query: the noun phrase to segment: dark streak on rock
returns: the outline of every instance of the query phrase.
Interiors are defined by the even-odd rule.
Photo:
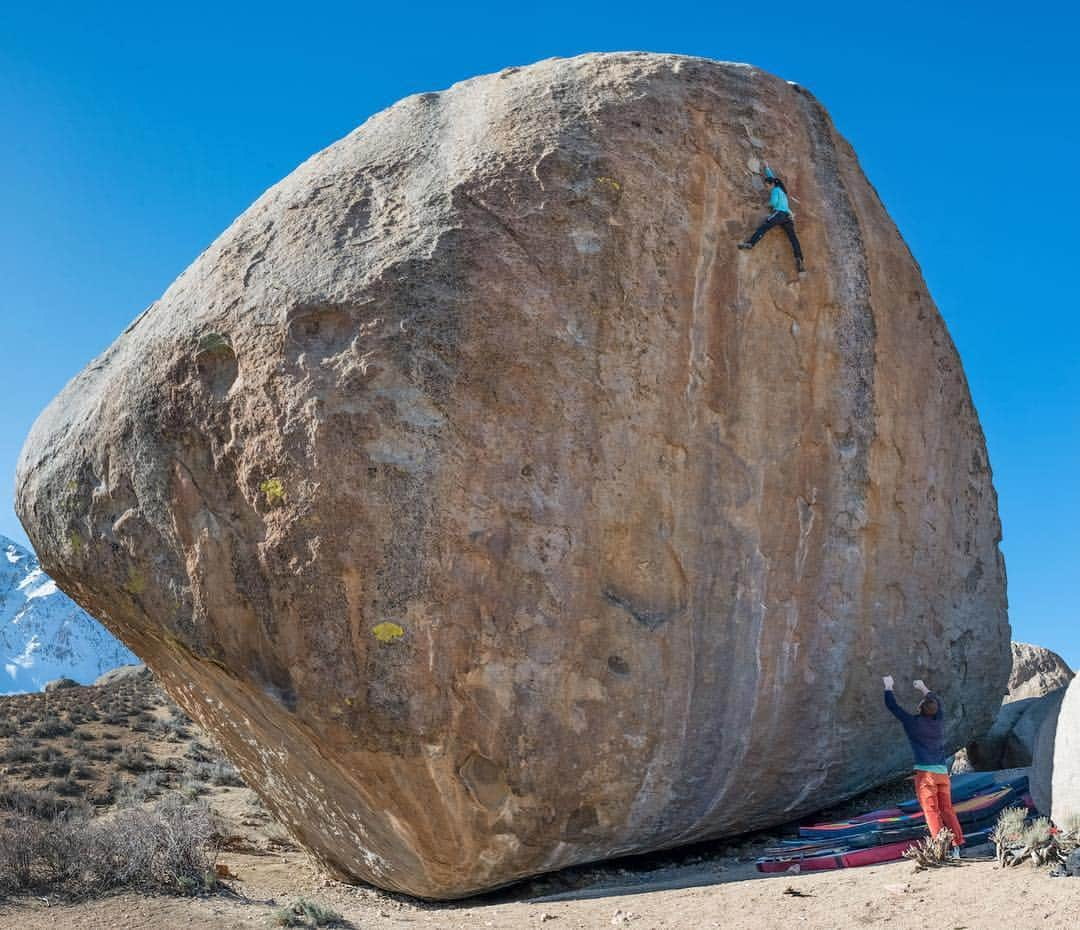
[[[671,619],[671,611],[663,611],[634,603],[629,599],[611,588],[605,588],[602,593],[606,600],[624,610],[640,624],[650,630],[655,630]]]

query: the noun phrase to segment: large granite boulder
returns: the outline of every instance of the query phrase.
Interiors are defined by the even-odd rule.
[[[1013,641],[1011,645],[1012,653],[1012,668],[1008,684],[1008,691],[1004,699],[1005,703],[1043,696],[1067,686],[1075,674],[1058,654],[1041,646]]]
[[[293,835],[337,874],[428,897],[455,897],[561,866],[721,836],[785,821],[879,783],[911,764],[907,743],[882,705],[880,674],[925,678],[944,692],[954,747],[987,729],[1006,686],[1010,648],[999,525],[986,448],[956,351],[904,241],[821,105],[805,89],[743,65],[663,55],[613,54],[540,62],[406,99],[308,161],[259,199],[43,413],[18,465],[18,510],[50,575],[136,651],[185,710],[210,730]],[[734,247],[764,217],[763,161],[782,171],[792,193],[810,272],[800,280],[780,232],[745,254]]]

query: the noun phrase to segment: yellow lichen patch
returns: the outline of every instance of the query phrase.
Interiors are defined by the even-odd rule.
[[[127,581],[124,586],[125,591],[135,596],[141,595],[146,590],[146,580],[138,571],[130,570]]]
[[[395,641],[403,636],[405,631],[400,625],[388,621],[384,621],[373,628],[372,632],[379,641],[383,643],[390,643]]]
[[[605,185],[617,192],[621,192],[621,185],[614,179],[610,177],[604,176],[596,179],[596,183]]]
[[[260,482],[259,489],[265,494],[267,504],[273,506],[285,502],[285,491],[283,483],[279,478],[273,477]]]
[[[76,530],[71,530],[68,537],[69,544],[74,554],[78,555],[83,547],[84,542],[80,534]]]

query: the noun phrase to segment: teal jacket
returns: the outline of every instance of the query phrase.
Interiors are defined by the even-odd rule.
[[[774,186],[771,193],[769,201],[770,207],[775,211],[785,212],[790,214],[790,210],[788,198],[784,192],[779,186]]]

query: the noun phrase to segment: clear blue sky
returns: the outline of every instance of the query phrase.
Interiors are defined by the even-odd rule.
[[[259,194],[304,159],[401,97],[506,66],[596,50],[644,49],[746,61],[807,86],[824,102],[858,154],[917,258],[960,350],[988,440],[1004,526],[1014,636],[1058,649],[1075,668],[1080,663],[1080,444],[1078,337],[1080,257],[1073,175],[1080,169],[1078,15],[1066,3],[983,3],[603,3],[408,4],[320,3],[16,3],[0,19],[0,319],[0,373],[5,387],[0,422],[0,533],[25,541],[11,507],[14,465],[24,436],[37,412]]]

